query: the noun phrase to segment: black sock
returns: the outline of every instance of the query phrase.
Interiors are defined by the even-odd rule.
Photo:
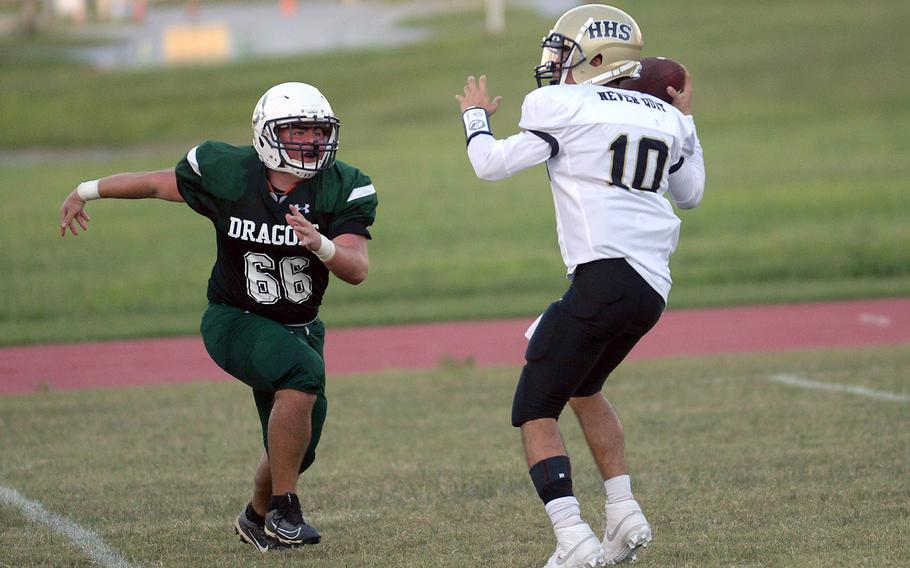
[[[540,498],[544,504],[561,497],[573,496],[573,489],[571,477],[571,468],[568,456],[554,456],[540,461],[530,468],[529,473]]]
[[[246,506],[245,515],[247,519],[255,524],[260,527],[264,526],[265,518],[257,513],[253,507],[251,502]]]
[[[272,495],[269,508],[271,510],[289,506],[295,503],[299,506],[299,501],[297,495],[294,493],[289,492],[281,495]]]

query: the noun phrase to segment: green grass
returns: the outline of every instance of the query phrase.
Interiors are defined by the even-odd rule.
[[[329,386],[330,413],[315,467],[301,478],[306,517],[325,535],[322,545],[264,558],[235,540],[230,523],[246,502],[260,443],[258,423],[248,389],[239,383],[210,383],[78,392],[51,392],[0,397],[0,483],[93,531],[136,566],[257,566],[434,567],[542,565],[554,545],[549,525],[526,473],[517,432],[509,426],[509,407],[518,369],[449,368],[417,373],[332,377]],[[899,348],[636,362],[623,365],[604,389],[623,419],[635,492],[654,526],[655,541],[642,557],[641,566],[904,566],[910,562],[906,530],[910,509],[905,478],[910,449],[907,402],[889,402],[844,393],[804,390],[769,381],[775,372],[909,395],[910,351]],[[45,526],[26,521],[15,507],[0,505],[0,564],[12,566],[90,565],[76,548]],[[597,527],[604,493],[576,422],[569,412],[560,423],[573,460],[574,482],[586,518]]]
[[[467,74],[488,73],[492,90],[506,98],[492,125],[499,136],[516,132],[521,100],[534,83],[530,71],[538,55],[537,41],[552,23],[526,12],[509,12],[509,32],[495,39],[484,35],[480,11],[433,18],[434,37],[428,44],[376,51],[358,50],[209,67],[107,73],[64,63],[31,44],[0,44],[0,182],[5,204],[0,210],[0,344],[195,332],[215,247],[209,223],[182,206],[159,203],[92,202],[93,228],[75,240],[55,236],[58,203],[78,182],[118,171],[159,169],[174,164],[189,148],[207,137],[245,144],[252,105],[270,84],[303,79],[321,87],[343,120],[341,158],[371,174],[381,197],[368,281],[357,287],[333,283],[323,313],[329,326],[536,314],[565,288],[546,173],[541,166],[494,185],[476,180],[466,158],[454,96]],[[910,38],[903,30],[910,6],[897,0],[869,2],[737,3],[710,0],[686,9],[671,1],[625,4],[645,30],[647,55],[665,54],[687,63],[695,78],[695,113],[706,154],[708,183],[703,205],[684,213],[680,247],[671,261],[675,282],[670,307],[903,295],[910,294],[910,209],[905,198],[910,176],[910,107],[901,70],[910,68]]]

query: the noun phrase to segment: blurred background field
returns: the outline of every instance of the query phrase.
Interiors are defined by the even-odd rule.
[[[66,59],[74,48],[97,42],[65,25],[27,36],[9,31],[0,41],[0,266],[0,344],[195,333],[205,301],[205,285],[215,252],[210,224],[184,206],[154,202],[93,202],[91,230],[76,238],[57,236],[58,203],[78,182],[116,172],[170,168],[191,147],[208,138],[248,144],[251,106],[270,85],[293,79],[319,85],[343,122],[341,158],[370,174],[381,196],[368,280],[357,288],[333,282],[322,313],[329,326],[536,315],[566,287],[545,168],[541,166],[494,185],[476,180],[467,161],[455,95],[467,74],[489,74],[491,89],[505,98],[492,124],[497,135],[516,133],[521,99],[534,85],[531,69],[539,57],[538,42],[554,20],[524,4],[508,3],[506,31],[496,36],[486,33],[481,2],[448,3],[436,13],[413,17],[407,25],[425,31],[422,41],[399,46],[359,46],[266,58],[247,55],[222,64],[104,69]],[[680,247],[671,260],[675,282],[669,308],[910,294],[910,209],[906,197],[910,175],[910,100],[906,95],[910,42],[903,28],[910,17],[910,4],[897,0],[866,2],[732,2],[709,0],[695,4],[664,1],[615,3],[633,14],[644,30],[647,55],[666,55],[686,63],[694,76],[695,114],[706,156],[709,181],[702,207],[684,213]],[[345,22],[313,21],[311,26],[344,26]]]

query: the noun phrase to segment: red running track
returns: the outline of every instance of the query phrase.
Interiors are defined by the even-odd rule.
[[[706,309],[670,310],[632,352],[630,359],[698,356],[724,353],[775,352],[817,348],[831,348],[910,344],[910,298]],[[206,353],[200,337],[27,346],[0,348],[0,394],[184,382],[202,380],[234,380],[215,366]],[[523,333],[534,317],[514,319],[391,326],[329,330],[326,343],[327,372],[330,376],[398,369],[431,369],[449,361],[462,362],[471,361],[478,366],[521,366],[526,342]]]

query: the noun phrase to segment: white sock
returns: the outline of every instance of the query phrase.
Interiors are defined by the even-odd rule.
[[[552,500],[545,505],[546,511],[553,525],[554,529],[560,529],[579,524],[584,522],[580,515],[580,508],[579,503],[573,495]]]
[[[607,497],[607,504],[633,499],[633,493],[632,495],[630,476],[627,474],[614,477],[603,482]]]

